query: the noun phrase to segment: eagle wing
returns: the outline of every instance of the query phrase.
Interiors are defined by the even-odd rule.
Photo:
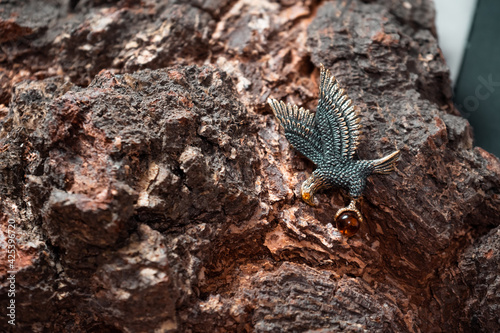
[[[277,118],[285,131],[285,136],[288,140],[296,149],[310,160],[317,165],[323,160],[323,154],[321,140],[316,129],[316,122],[314,114],[311,113],[303,108],[299,108],[295,105],[286,105],[283,101],[279,102],[274,99],[269,99],[268,102]]]
[[[316,114],[316,129],[321,138],[325,161],[333,161],[342,158],[351,159],[356,151],[359,142],[360,130],[360,120],[352,101],[348,96],[343,89],[340,88],[337,81],[333,75],[321,64],[320,81],[320,94],[318,106]]]

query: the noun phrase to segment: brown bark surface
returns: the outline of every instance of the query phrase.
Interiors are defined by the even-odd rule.
[[[9,220],[16,222],[16,327],[9,325],[2,315],[0,331],[12,332],[500,332],[500,162],[496,157],[473,145],[472,129],[452,105],[448,69],[437,44],[432,0],[326,1],[209,0],[173,1],[28,0],[0,3],[0,122],[0,228],[0,301],[3,314],[6,310],[10,281],[7,254]],[[347,240],[332,225],[335,212],[349,201],[343,192],[336,189],[318,193],[319,207],[309,207],[300,199],[300,186],[315,166],[289,145],[265,101],[269,96],[315,110],[318,94],[319,64],[329,67],[360,109],[363,137],[357,154],[360,159],[376,159],[398,148],[403,153],[395,173],[370,177],[360,206],[366,220],[358,234]]]

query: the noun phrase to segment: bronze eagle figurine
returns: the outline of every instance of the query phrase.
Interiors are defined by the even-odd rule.
[[[351,200],[350,204],[337,212],[335,219],[339,231],[347,236],[353,236],[358,230],[363,218],[361,213],[356,207],[356,203],[365,188],[367,177],[373,173],[386,174],[393,171],[400,154],[399,150],[379,159],[373,160],[358,160],[353,158],[358,145],[360,136],[360,119],[352,101],[338,83],[334,76],[320,64],[320,86],[319,101],[316,113],[312,113],[304,108],[271,99],[267,100],[284,130],[286,138],[297,150],[314,163],[317,167],[311,175],[301,186],[302,199],[309,205],[315,206],[314,195],[318,190],[334,187],[339,187],[346,190]]]

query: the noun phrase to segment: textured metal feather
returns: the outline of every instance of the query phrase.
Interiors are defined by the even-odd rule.
[[[316,130],[315,129],[316,125],[315,116],[307,110],[303,108],[299,108],[295,105],[286,104],[270,98],[269,103],[276,117],[279,121],[285,131],[285,136],[294,147],[305,156],[317,165],[321,163],[323,159],[323,152],[320,139]]]
[[[324,122],[325,126],[319,126],[324,144],[324,150],[326,154],[333,158],[334,157],[352,158],[357,148],[359,141],[360,134],[361,134],[358,115],[352,101],[342,88],[340,88],[337,81],[331,74],[329,70],[326,70],[321,64],[320,71],[320,100],[318,106],[318,122]]]

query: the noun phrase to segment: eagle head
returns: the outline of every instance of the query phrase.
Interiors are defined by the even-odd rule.
[[[325,186],[325,182],[323,178],[318,175],[315,170],[311,175],[306,181],[304,181],[301,187],[301,191],[302,199],[308,204],[312,206],[316,206],[314,195],[317,191]]]

